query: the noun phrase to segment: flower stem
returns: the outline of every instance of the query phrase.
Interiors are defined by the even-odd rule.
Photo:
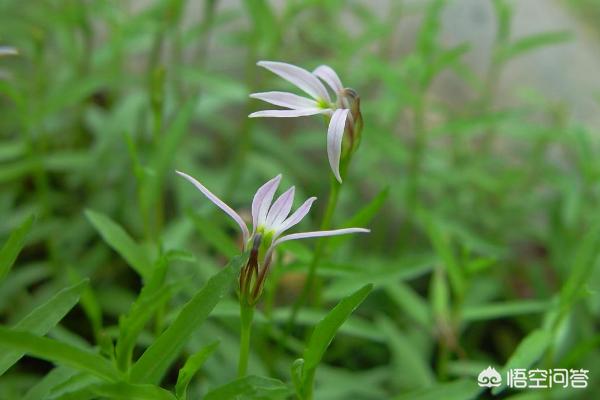
[[[238,379],[246,376],[248,364],[250,344],[251,332],[254,311],[254,307],[247,304],[246,300],[242,298],[240,301],[240,348],[238,371]]]

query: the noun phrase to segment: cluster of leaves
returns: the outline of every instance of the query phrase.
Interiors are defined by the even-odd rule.
[[[224,1],[155,0],[146,5],[125,1],[0,1],[0,39],[20,49],[21,57],[0,59],[0,173],[3,246],[0,257],[0,399],[186,399],[273,399],[290,397],[328,399],[467,399],[485,395],[475,376],[485,367],[591,368],[600,363],[598,346],[600,217],[596,209],[600,196],[600,145],[590,129],[570,119],[565,108],[529,91],[509,105],[497,99],[504,66],[538,48],[573,39],[561,31],[516,38],[511,35],[511,9],[505,0],[492,0],[497,29],[487,72],[480,77],[466,61],[470,43],[446,46],[440,29],[446,1],[389,2],[383,14],[369,1],[293,0],[276,9],[268,0],[249,0],[233,7]],[[332,238],[318,270],[320,293],[288,329],[293,300],[300,291],[313,250],[310,243],[283,244],[255,319],[249,377],[234,380],[237,361],[239,314],[233,289],[243,257],[228,221],[172,173],[177,167],[198,177],[223,198],[243,209],[259,183],[281,171],[303,197],[327,191],[324,127],[313,121],[252,121],[245,117],[257,105],[246,95],[279,84],[253,65],[260,59],[282,60],[310,68],[325,63],[333,66],[347,84],[359,92],[365,124],[362,142],[343,186],[334,226],[370,226],[372,234],[359,238]],[[591,398],[600,390],[592,376],[585,392],[556,388],[527,394],[494,389],[508,398]],[[397,37],[397,26],[418,17],[417,31]],[[449,80],[466,96],[444,93],[443,81]],[[318,226],[319,208],[308,223]]]

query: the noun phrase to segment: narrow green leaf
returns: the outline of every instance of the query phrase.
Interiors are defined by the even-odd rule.
[[[465,286],[463,272],[458,261],[453,249],[450,234],[445,230],[441,228],[441,224],[437,224],[435,220],[430,216],[424,213],[421,213],[421,218],[425,225],[430,239],[435,251],[443,263],[444,269],[448,276],[454,293],[460,295],[464,293]]]
[[[504,47],[497,53],[496,62],[505,62],[510,59],[545,46],[553,45],[570,40],[572,37],[571,33],[567,32],[549,32],[545,33],[535,34],[524,37]]]
[[[373,288],[373,284],[367,284],[349,296],[343,299],[316,325],[304,353],[305,367],[305,371],[315,369],[319,364],[326,350],[340,327],[357,307],[364,301]]]
[[[116,347],[116,357],[118,368],[124,371],[129,370],[133,350],[137,339],[146,324],[159,308],[169,300],[172,295],[172,287],[164,288],[164,281],[168,265],[167,256],[163,255],[159,259],[150,278],[144,286],[140,294],[131,307],[128,313],[119,319],[119,335]]]
[[[233,381],[211,391],[204,397],[204,400],[235,400],[239,399],[250,400],[266,400],[287,399],[291,393],[290,388],[280,381],[275,379],[250,375]]]
[[[292,382],[297,393],[302,393],[302,383],[304,379],[303,375],[304,365],[304,359],[300,358],[295,360],[292,364],[291,369],[291,376]]]
[[[550,344],[552,339],[551,333],[545,330],[538,329],[527,335],[520,343],[507,362],[503,369],[502,376],[506,376],[507,371],[514,368],[528,368],[534,364],[543,355]],[[503,380],[501,386],[496,387],[492,390],[492,394],[496,395],[501,392],[506,388],[506,380]]]
[[[56,386],[61,384],[73,376],[76,372],[67,367],[56,367],[48,373],[32,387],[28,390],[22,400],[45,400],[49,398],[50,391]]]
[[[411,286],[401,282],[391,283],[384,287],[385,292],[390,298],[400,309],[404,314],[418,323],[429,331],[431,329],[433,320],[431,311],[425,299],[418,294]]]
[[[209,279],[208,281],[198,292],[182,309],[171,325],[161,334],[132,367],[130,377],[133,382],[158,383],[171,364],[178,356],[190,336],[207,317],[221,299],[228,291],[235,280],[243,263],[246,259],[244,254],[231,260],[228,266]]]
[[[17,331],[0,327],[0,345],[11,348],[16,351],[22,352],[60,365],[65,365],[80,371],[85,371],[105,380],[117,380],[121,377],[118,372],[108,361],[96,354],[65,343],[43,337],[39,337],[25,331]]]
[[[58,323],[78,302],[82,292],[87,286],[87,279],[77,284],[66,288],[57,293],[47,301],[33,310],[21,320],[11,328],[18,331],[26,331],[33,335],[43,336]],[[23,351],[12,349],[8,349],[3,346],[0,350],[0,376],[19,360],[24,355]]]
[[[483,390],[484,389],[478,386],[475,379],[465,379],[457,381],[439,384],[429,388],[414,390],[394,398],[394,400],[467,400],[476,399]]]
[[[134,384],[123,382],[118,382],[114,383],[105,383],[93,385],[90,389],[95,395],[105,397],[112,399],[125,400],[176,400],[176,398],[173,394],[166,390],[156,386],[147,384]]]
[[[219,341],[215,341],[202,348],[188,359],[184,365],[179,371],[178,377],[175,389],[177,398],[181,400],[187,400],[187,388],[191,380],[204,363],[213,353],[216,350],[220,343]]]
[[[47,396],[43,400],[68,399],[75,399],[79,400],[88,399],[92,399],[95,395],[88,390],[91,386],[102,382],[102,380],[97,377],[86,372],[78,372],[68,368],[68,370],[72,372],[71,376],[51,388],[51,389]]]
[[[498,318],[503,318],[526,314],[540,313],[546,311],[550,305],[549,301],[537,300],[521,300],[517,301],[514,301],[498,303],[494,303],[479,305],[465,306],[462,310],[462,320],[465,321],[488,320]]]
[[[90,210],[86,210],[85,215],[109,246],[119,253],[136,272],[145,279],[149,277],[151,270],[151,262],[145,250],[131,238],[131,237],[123,228],[108,217],[100,213]]]
[[[431,387],[435,381],[434,375],[429,365],[429,354],[424,354],[415,346],[410,341],[408,337],[395,327],[391,320],[382,316],[377,320],[377,325],[380,329],[387,337],[387,344],[391,349],[397,373],[401,373],[402,377],[397,378],[409,383],[410,387],[418,388]]]
[[[322,358],[338,330],[350,316],[353,311],[364,301],[373,288],[373,284],[367,284],[352,294],[342,299],[322,320],[318,322],[313,331],[303,355],[304,365],[301,371],[298,370],[299,364],[295,366],[296,370],[294,374],[302,376],[302,383],[301,388],[296,390],[299,398],[313,398],[313,389],[316,370]]]
[[[18,227],[13,231],[0,251],[0,281],[6,276],[16,260],[18,255],[24,246],[27,235],[33,224],[35,218],[32,214]]]

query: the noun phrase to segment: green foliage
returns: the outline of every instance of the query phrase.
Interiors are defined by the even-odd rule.
[[[217,348],[220,342],[216,341],[205,346],[188,358],[185,364],[179,371],[176,386],[176,394],[178,399],[186,400],[187,396],[187,388],[191,380],[205,362],[213,353]]]
[[[61,399],[393,399],[558,398],[598,398],[595,366],[600,365],[598,322],[600,318],[600,146],[596,81],[579,62],[596,62],[590,55],[598,38],[598,0],[552,2],[535,15],[519,1],[461,2],[444,1],[247,0],[234,7],[221,0],[83,1],[33,1],[0,0],[0,44],[16,47],[20,55],[0,58],[0,399],[50,400]],[[284,186],[296,185],[296,206],[309,195],[318,197],[306,219],[288,232],[360,226],[372,229],[370,234],[288,242],[278,246],[259,302],[245,343],[240,342],[240,307],[234,289],[247,256],[236,224],[174,173],[177,169],[197,177],[249,222],[253,192],[265,181],[281,172]],[[272,107],[248,96],[254,92],[301,91],[255,64],[260,60],[287,61],[311,71],[323,63],[336,69],[344,85],[357,91],[364,123],[360,146],[347,166],[343,184],[328,194],[330,175],[325,146],[328,126],[319,117],[248,119],[248,113]],[[584,390],[515,391],[502,386],[490,391],[476,386],[479,372],[490,365],[504,375],[509,368],[589,368],[591,386]],[[239,355],[247,343],[247,376],[236,378]],[[315,273],[311,290],[304,290],[311,267]],[[577,12],[559,18],[567,8]]]
[[[29,216],[19,227],[13,231],[4,245],[0,250],[0,281],[6,276],[16,260],[19,253],[25,244],[26,237],[32,226],[34,220],[34,216]]]
[[[153,343],[142,355],[131,368],[130,379],[135,382],[159,383],[165,373],[171,364],[177,357],[194,331],[203,323],[213,309],[221,299],[230,289],[246,259],[243,255],[232,259],[228,266],[214,276],[185,304],[172,323]]]
[[[15,324],[11,329],[17,331],[25,331],[31,334],[40,336],[44,335],[59,323],[60,321],[78,302],[83,290],[87,287],[87,280],[63,289],[57,293],[47,301],[37,307]],[[22,357],[25,354],[16,350],[9,350],[5,348],[1,353],[0,358],[0,375],[2,374]]]
[[[289,398],[291,390],[282,381],[270,378],[250,375],[235,380],[211,391],[203,398],[207,400],[232,400],[236,399],[259,400],[259,399],[270,400],[284,399]]]
[[[373,284],[367,284],[357,291],[341,300],[321,321],[317,323],[312,333],[304,351],[302,361],[294,363],[292,369],[295,380],[301,386],[296,386],[296,390],[301,398],[312,398],[312,394],[316,369],[321,362],[323,356],[334,338],[337,331],[350,315],[366,298],[373,288]]]
[[[80,371],[87,372],[102,379],[111,380],[117,380],[121,377],[117,370],[106,360],[94,353],[86,350],[81,349],[72,345],[43,337],[39,337],[25,331],[10,330],[5,328],[0,328],[0,345],[21,351],[24,353],[50,361],[60,365],[65,365]]]
[[[150,273],[151,267],[151,263],[146,252],[143,247],[136,243],[123,228],[106,216],[91,210],[86,210],[85,214],[88,219],[109,245],[122,256],[133,269],[142,277],[147,278]]]

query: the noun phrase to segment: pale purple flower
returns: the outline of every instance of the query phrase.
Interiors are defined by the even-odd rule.
[[[297,233],[286,235],[281,235],[286,231],[300,222],[308,213],[316,197],[310,197],[303,204],[290,214],[293,203],[295,190],[293,186],[283,193],[273,202],[273,198],[281,180],[281,174],[274,177],[259,188],[255,194],[252,203],[252,230],[251,233],[241,216],[194,178],[180,171],[175,171],[190,182],[210,200],[232,218],[239,226],[242,232],[245,250],[255,245],[254,241],[259,236],[259,245],[264,244],[268,246],[264,259],[268,262],[275,247],[279,244],[286,241],[307,238],[340,235],[354,233],[367,233],[371,231],[363,228],[353,228]]]
[[[271,104],[287,108],[282,110],[267,110],[251,113],[248,117],[295,117],[322,114],[330,117],[327,138],[327,150],[330,167],[336,179],[341,183],[342,181],[339,169],[342,147],[342,141],[346,126],[346,121],[353,125],[353,117],[345,94],[346,90],[336,72],[330,66],[322,65],[315,69],[312,73],[300,67],[286,63],[269,61],[261,61],[256,64],[265,68],[293,84],[308,94],[311,98],[303,97],[292,93],[275,91],[251,94],[250,97],[265,101]],[[324,81],[336,97],[335,102],[331,98]]]

